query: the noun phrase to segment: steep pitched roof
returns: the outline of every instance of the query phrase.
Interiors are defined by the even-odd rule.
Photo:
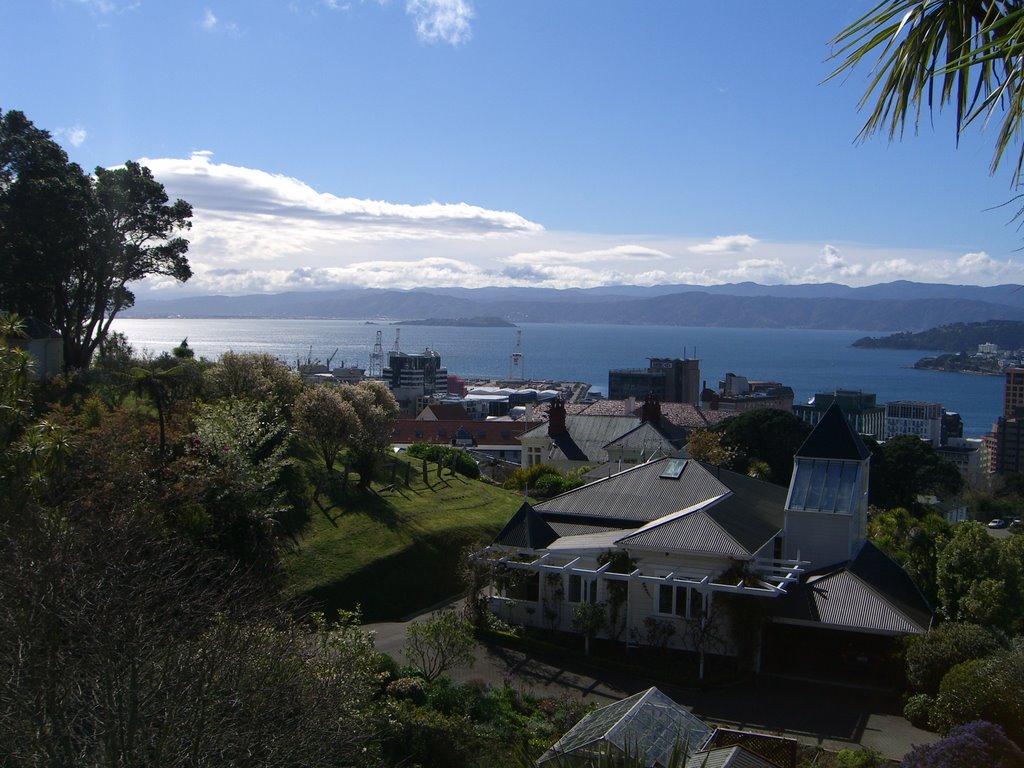
[[[847,421],[838,403],[833,402],[821,417],[821,419],[795,454],[799,458],[812,458],[863,461],[871,455],[869,450]]]
[[[532,506],[524,502],[519,509],[499,533],[495,540],[496,544],[512,547],[531,549],[542,549],[560,537],[537,513]]]

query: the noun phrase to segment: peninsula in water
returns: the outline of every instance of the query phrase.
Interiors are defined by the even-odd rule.
[[[499,317],[470,317],[468,318],[431,318],[415,320],[404,320],[392,323],[394,325],[427,326],[450,327],[516,327],[515,324]]]
[[[990,320],[981,322],[959,323],[945,325],[915,333],[907,332],[897,333],[882,337],[864,337],[854,342],[851,346],[865,348],[930,350],[951,353],[976,351],[981,344],[993,344],[1004,350],[1016,350],[1024,347],[1024,322],[1011,320]]]

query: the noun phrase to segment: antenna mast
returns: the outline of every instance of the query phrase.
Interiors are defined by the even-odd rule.
[[[514,350],[510,357],[509,380],[524,380],[524,367],[523,362],[524,356],[521,350],[521,328],[516,333],[516,342]]]

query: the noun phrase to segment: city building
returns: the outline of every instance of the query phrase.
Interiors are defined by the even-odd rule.
[[[838,404],[850,425],[858,434],[869,435],[878,441],[884,439],[885,431],[885,408],[876,402],[877,398],[876,394],[863,392],[859,390],[837,390],[832,393],[816,393],[808,404],[794,404],[793,413],[811,426],[815,426],[834,403]]]
[[[793,389],[778,382],[749,380],[745,377],[727,373],[724,380],[719,381],[718,391],[704,387],[701,394],[700,402],[701,408],[736,413],[769,408],[792,412],[794,397]]]
[[[411,354],[394,349],[388,352],[388,362],[381,373],[383,379],[405,413],[418,413],[431,396],[447,394],[448,372],[441,364],[440,353],[426,348],[423,353]]]
[[[688,359],[649,358],[649,367],[645,369],[613,369],[609,371],[609,384],[608,399],[619,400],[632,397],[642,401],[650,395],[662,403],[686,403],[695,404],[699,403],[700,385],[699,359]]]
[[[885,406],[885,427],[884,438],[888,439],[903,435],[911,435],[927,441],[934,447],[940,446],[943,442],[944,409],[941,403],[902,400],[888,402]]]
[[[1009,368],[1004,371],[1005,376],[1003,418],[1008,419],[1018,418],[1017,410],[1024,407],[1024,368]]]
[[[1000,476],[1024,472],[1024,368],[1013,368],[1005,369],[1004,398],[1003,415],[998,419],[986,441],[988,452],[990,474]]]

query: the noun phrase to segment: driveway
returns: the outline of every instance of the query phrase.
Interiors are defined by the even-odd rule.
[[[473,667],[452,671],[452,678],[461,681],[476,679],[498,686],[506,683],[539,696],[571,696],[600,706],[615,701],[654,685],[709,724],[748,729],[782,735],[834,751],[864,747],[874,748],[889,759],[900,760],[914,745],[937,741],[938,735],[912,727],[901,715],[898,697],[875,690],[764,675],[750,681],[706,691],[683,688],[655,680],[604,670],[581,655],[571,660],[533,655],[494,644],[478,642]],[[377,649],[404,663],[406,622],[370,624],[364,628],[375,632]]]

